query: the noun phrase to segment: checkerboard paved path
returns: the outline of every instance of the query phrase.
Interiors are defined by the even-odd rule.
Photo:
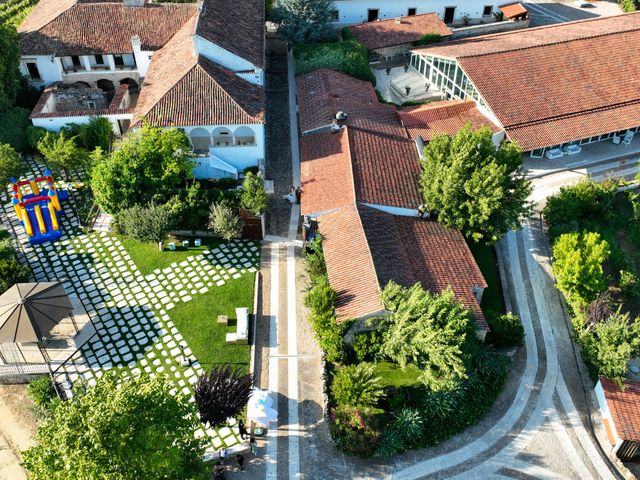
[[[139,374],[143,371],[153,374],[166,374],[173,385],[172,392],[182,391],[194,403],[192,387],[203,370],[197,361],[183,367],[182,358],[193,356],[189,346],[167,314],[177,303],[191,301],[198,295],[223,285],[228,281],[256,271],[259,258],[259,246],[256,242],[236,241],[208,250],[145,276],[139,270],[119,240],[105,232],[84,233],[79,227],[72,200],[64,202],[63,235],[60,241],[31,247],[9,204],[4,206],[3,220],[10,222],[17,236],[24,258],[31,266],[35,281],[62,281],[67,292],[77,294],[96,326],[96,334],[59,368],[54,372],[55,379],[66,397],[73,396],[73,386],[79,382],[91,387],[106,370],[117,369],[131,375]],[[211,449],[233,446],[241,442],[236,429],[228,427],[215,430],[203,426],[194,434],[208,437]],[[30,163],[35,174],[39,173],[40,165]],[[217,327],[212,320],[212,329]]]

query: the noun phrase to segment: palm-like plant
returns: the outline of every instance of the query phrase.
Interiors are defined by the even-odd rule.
[[[383,394],[383,389],[380,383],[380,377],[376,375],[372,365],[364,363],[356,365],[343,367],[335,374],[331,388],[334,399],[338,405],[346,405],[365,408],[374,406]]]
[[[253,384],[253,375],[245,374],[229,366],[223,367],[215,367],[200,377],[194,389],[194,393],[200,416],[203,422],[215,427],[225,425],[228,418],[238,415],[248,402]]]

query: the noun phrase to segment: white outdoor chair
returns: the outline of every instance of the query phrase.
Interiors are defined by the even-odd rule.
[[[614,144],[619,145],[621,143],[621,139],[618,135],[614,135],[612,138],[613,145]]]

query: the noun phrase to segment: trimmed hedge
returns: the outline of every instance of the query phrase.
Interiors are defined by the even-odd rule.
[[[296,61],[296,76],[302,75],[319,69],[326,68],[342,72],[360,80],[369,81],[375,86],[376,80],[368,61],[368,52],[363,46],[354,40],[346,40],[348,41],[324,43],[304,44],[295,45],[293,51]]]

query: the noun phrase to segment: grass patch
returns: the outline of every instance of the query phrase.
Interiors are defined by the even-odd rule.
[[[467,241],[469,247],[483,275],[488,286],[484,291],[481,303],[481,308],[484,313],[491,311],[501,313],[505,313],[505,309],[502,290],[500,280],[496,254],[493,246],[489,246],[484,244],[471,241]]]
[[[419,369],[412,365],[408,365],[404,370],[397,364],[389,362],[376,362],[374,369],[376,374],[381,377],[381,384],[384,386],[392,386],[396,387],[411,386],[419,384],[418,377],[421,373]]]
[[[211,288],[207,293],[194,296],[191,301],[184,303],[179,303],[169,312],[169,316],[191,348],[194,354],[203,367],[208,370],[212,365],[227,364],[238,367],[244,371],[248,371],[250,358],[250,345],[241,345],[227,344],[225,339],[226,333],[235,331],[235,307],[248,307],[251,312],[253,306],[254,274],[245,274],[237,279],[230,279],[225,285]],[[217,315],[227,315],[229,319],[229,325],[225,327],[217,324]]]
[[[362,80],[371,82],[375,86],[376,80],[368,62],[368,52],[362,45],[354,40],[346,40],[348,41],[322,43],[304,44],[300,44],[294,45],[293,51],[296,62],[296,76],[300,75],[324,68],[333,69]]]
[[[143,243],[129,237],[118,235],[117,237],[129,254],[143,275],[147,275],[158,269],[162,269],[168,267],[175,262],[180,262],[192,256],[200,254],[205,250],[212,249],[220,245],[223,241],[216,239],[202,239],[202,247],[197,247],[193,246],[193,239],[190,240],[191,246],[187,249],[181,246],[181,241],[175,240],[166,240],[164,243],[166,249],[162,252],[158,251],[157,245],[153,243]],[[171,252],[168,248],[169,241],[174,241],[176,244],[176,250]]]

